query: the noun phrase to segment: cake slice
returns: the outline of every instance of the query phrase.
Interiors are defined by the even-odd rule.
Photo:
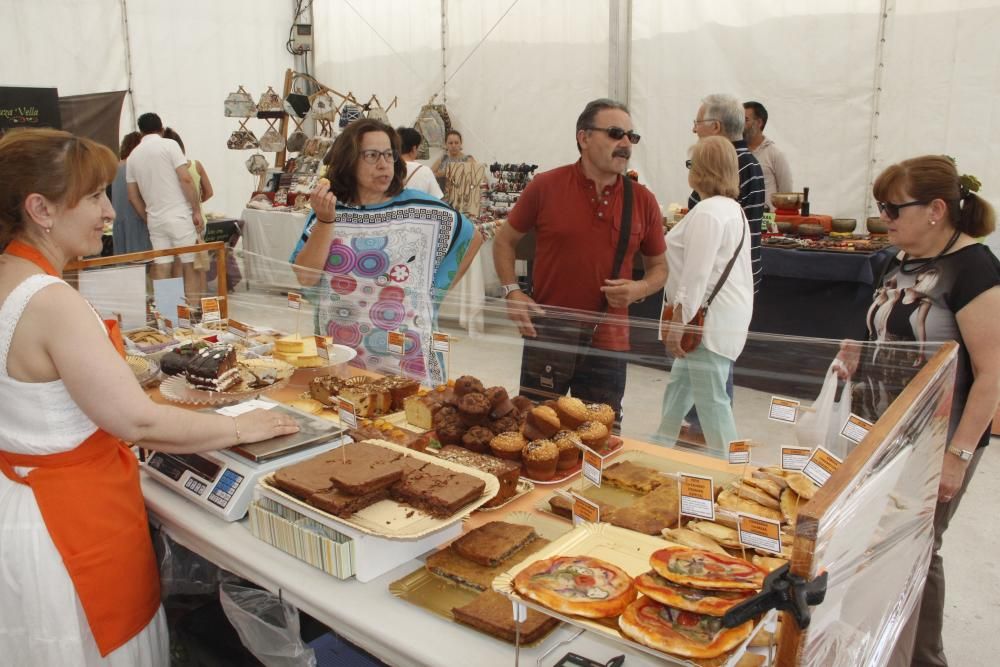
[[[476,453],[462,447],[451,445],[446,445],[437,453],[440,459],[474,468],[494,476],[499,480],[500,490],[493,498],[483,505],[484,508],[496,507],[507,501],[516,494],[518,482],[520,477],[520,465],[514,461],[501,459],[491,455]]]
[[[482,593],[471,602],[463,606],[453,608],[452,613],[456,621],[470,626],[493,636],[512,643],[516,640],[515,624],[511,612],[511,603],[505,596],[494,591],[488,591]],[[527,609],[527,619],[521,623],[520,638],[521,644],[530,644],[544,636],[559,624],[559,620],[532,609]]]
[[[403,467],[399,461],[403,455],[382,446],[362,442],[348,444],[339,448],[330,467],[330,478],[334,486],[341,491],[355,495],[362,495],[387,488],[401,479],[403,475]]]
[[[389,497],[388,489],[384,488],[367,494],[357,495],[345,493],[335,488],[332,488],[324,492],[312,494],[307,500],[308,503],[330,514],[344,518],[348,518],[356,512]]]
[[[679,500],[677,486],[673,484],[666,484],[649,493],[627,507],[615,509],[606,515],[602,514],[601,520],[620,527],[651,535],[661,535],[662,529],[677,526],[679,507]]]
[[[333,484],[330,478],[330,474],[335,457],[339,455],[336,449],[301,462],[277,470],[272,477],[273,484],[280,489],[302,500],[306,500],[313,494],[331,489]]]
[[[534,529],[529,526],[498,521],[494,521],[483,525],[465,534],[453,543],[456,553],[476,563],[490,567],[496,566],[502,563],[537,537]]]
[[[216,345],[199,351],[189,362],[184,371],[187,382],[196,388],[211,391],[221,392],[234,386],[240,379],[240,374],[237,365],[235,349],[230,345]]]
[[[614,487],[641,493],[647,493],[668,482],[676,484],[676,480],[672,480],[656,470],[645,466],[638,465],[629,461],[620,461],[609,466],[602,472],[602,482]]]
[[[395,499],[427,512],[433,516],[441,518],[449,517],[467,504],[480,497],[485,489],[485,481],[471,475],[454,471],[429,463],[421,469],[404,477],[391,487],[391,495]]]
[[[502,563],[493,567],[484,566],[473,562],[459,555],[451,545],[427,557],[426,568],[433,574],[453,582],[465,588],[480,591],[490,590],[494,579],[499,575],[545,548],[550,542],[546,539],[537,537]]]

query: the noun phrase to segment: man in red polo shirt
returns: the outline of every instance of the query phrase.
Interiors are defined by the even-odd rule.
[[[521,391],[537,399],[569,393],[585,401],[607,403],[614,408],[620,421],[627,361],[621,353],[629,350],[628,305],[663,289],[667,273],[662,215],[652,192],[633,182],[629,237],[618,274],[611,276],[622,224],[625,198],[624,175],[633,145],[639,141],[626,105],[605,98],[589,102],[576,122],[576,140],[581,160],[538,175],[528,184],[494,241],[494,256],[497,273],[504,287],[508,315],[525,339],[521,370]],[[535,326],[546,313],[546,306],[601,314],[606,307],[606,320],[580,338],[556,335],[556,340],[543,340]],[[514,264],[517,242],[532,229],[537,233],[531,296],[523,292],[516,281]],[[642,252],[645,274],[643,280],[631,281],[634,253]],[[552,348],[577,345],[568,355]]]

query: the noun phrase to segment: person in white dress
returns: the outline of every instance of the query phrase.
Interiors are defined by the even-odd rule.
[[[674,306],[672,323],[665,323],[664,347],[674,358],[664,399],[657,439],[664,444],[674,445],[684,417],[694,404],[701,418],[709,453],[721,456],[727,444],[738,437],[726,384],[732,365],[744,348],[752,315],[753,285],[748,225],[739,202],[738,160],[735,148],[726,138],[716,136],[701,139],[692,149],[689,163],[689,184],[700,196],[700,202],[666,235],[668,274],[665,290],[665,303]],[[707,310],[700,344],[690,352],[681,348],[685,326],[707,302],[720,282],[720,287]],[[732,260],[732,269],[723,280],[723,275]]]
[[[417,159],[418,149],[423,139],[421,134],[416,129],[408,127],[400,127],[396,129],[400,139],[400,156],[406,164],[407,174],[403,184],[404,188],[419,190],[439,199],[443,199],[443,193],[430,167],[421,163]]]
[[[20,130],[0,138],[0,340],[0,663],[7,665],[169,665],[166,623],[159,599],[159,580],[139,484],[135,457],[124,441],[172,453],[205,451],[296,432],[298,426],[289,418],[258,410],[233,419],[154,404],[141,389],[98,316],[79,293],[59,278],[69,259],[99,253],[103,225],[115,216],[104,189],[114,177],[117,160],[111,151],[95,142],[55,130]]]

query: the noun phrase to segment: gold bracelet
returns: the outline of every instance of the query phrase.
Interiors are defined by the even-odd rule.
[[[236,436],[236,444],[241,444],[241,435],[238,424],[237,418],[234,416],[232,418]]]

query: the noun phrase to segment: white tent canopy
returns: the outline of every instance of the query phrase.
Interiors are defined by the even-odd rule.
[[[873,213],[869,181],[888,163],[923,153],[943,153],[957,157],[960,171],[978,175],[988,199],[1000,204],[1000,161],[994,159],[1000,143],[1000,50],[991,43],[1000,28],[1000,0],[820,0],[806,3],[777,0],[362,0],[316,0],[313,4],[315,77],[338,90],[400,102],[390,115],[394,124],[410,124],[430,97],[446,102],[454,125],[464,133],[466,151],[485,162],[531,162],[547,169],[576,159],[572,127],[586,101],[607,95],[627,95],[642,142],[633,153],[633,166],[662,203],[684,202],[688,191],[683,163],[692,140],[691,123],[703,96],[720,91],[763,102],[771,117],[765,132],[787,153],[797,189],[809,185],[814,212],[862,219]],[[242,166],[249,152],[227,150],[224,143],[237,122],[222,116],[222,100],[241,83],[256,97],[270,84],[278,90],[294,58],[285,48],[295,3],[223,0],[208,3],[183,0],[167,4],[138,0],[7,3],[1,28],[4,69],[1,85],[56,86],[65,95],[127,89],[131,78],[132,95],[123,112],[122,131],[134,126],[134,114],[155,110],[183,136],[191,156],[204,162],[219,192],[207,209],[237,215],[256,181]]]

